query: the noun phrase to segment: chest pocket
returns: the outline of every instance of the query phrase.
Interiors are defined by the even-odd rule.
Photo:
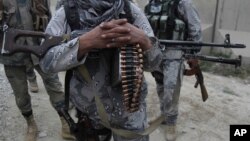
[[[149,3],[147,6],[149,10],[148,9],[148,13],[146,9],[146,11],[147,17],[153,29],[156,36],[161,39],[169,39],[180,40],[184,40],[185,37],[184,36],[186,33],[186,26],[184,22],[184,21],[179,18],[178,9],[178,5],[180,0],[175,0],[177,1],[171,0],[165,0],[161,2],[156,3],[158,4],[153,3]]]
[[[33,22],[31,12],[31,0],[16,0],[18,1],[17,4],[18,6],[16,14],[17,16],[18,21],[20,22],[23,28],[23,29],[28,30],[33,30]]]
[[[17,5],[16,0],[3,0],[4,17],[4,20],[8,22],[7,24],[12,27],[16,27],[18,25],[16,13],[17,9]]]

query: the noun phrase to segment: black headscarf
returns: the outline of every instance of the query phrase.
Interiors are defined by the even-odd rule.
[[[118,19],[120,14],[123,12],[124,12],[124,0],[74,0],[77,5],[78,9],[79,9],[79,13],[81,24],[86,27],[94,27],[98,25],[102,22],[106,21],[110,21],[112,19]]]

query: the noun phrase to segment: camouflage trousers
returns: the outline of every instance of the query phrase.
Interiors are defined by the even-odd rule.
[[[27,75],[26,70],[27,70],[26,66],[14,66],[4,65],[4,67],[5,73],[10,84],[13,90],[15,97],[16,103],[22,114],[28,113],[32,111],[31,102],[31,98],[28,91]],[[47,92],[49,95],[52,106],[58,111],[58,109],[62,106],[64,106],[64,93],[62,90],[62,85],[59,80],[58,74],[57,73],[53,73],[47,74],[42,71],[38,65],[34,67],[41,76]]]
[[[172,60],[167,59],[163,61],[162,65],[162,69],[161,71],[157,71],[152,73],[156,81],[157,87],[157,93],[159,97],[160,101],[160,106],[162,114],[166,116],[166,119],[163,124],[172,125],[176,124],[178,113],[179,100],[181,87],[183,75],[184,65],[183,60],[180,59]]]
[[[30,82],[32,82],[36,81],[36,76],[33,65],[31,64],[26,66],[27,78]]]

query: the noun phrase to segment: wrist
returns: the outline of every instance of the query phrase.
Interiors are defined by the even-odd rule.
[[[141,44],[140,42],[141,48],[142,46],[143,51],[150,50],[148,49],[152,48],[152,44],[150,38],[149,40],[148,36],[144,35],[146,36],[144,39],[144,41],[143,39]]]
[[[77,55],[78,60],[81,60],[84,56],[87,52],[88,53],[92,46],[91,42],[88,41],[91,41],[87,39],[87,36],[83,35],[78,38],[79,44],[78,53],[78,57]]]

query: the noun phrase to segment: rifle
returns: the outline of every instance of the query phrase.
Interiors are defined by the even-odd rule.
[[[11,55],[17,52],[23,52],[32,53],[38,56],[38,57],[42,57],[47,51],[49,49],[54,46],[62,43],[70,39],[71,35],[53,36],[50,35],[43,32],[24,30],[9,28],[5,23],[0,29],[0,44],[1,51],[0,53],[4,55]],[[243,44],[231,44],[230,39],[230,35],[228,34],[227,33],[226,38],[224,44],[207,43],[190,41],[165,40],[159,40],[161,44],[170,49],[172,48],[176,50],[185,50],[189,49],[192,50],[196,50],[198,45],[199,47],[206,46],[214,47],[235,48],[245,48],[247,47]],[[22,37],[27,37],[34,38],[43,39],[43,40],[42,44],[38,45],[21,45],[16,43],[17,40]],[[77,32],[77,35],[81,35],[81,34]],[[170,46],[177,46],[175,47],[168,47]],[[82,32],[85,33],[86,31]],[[178,47],[181,46],[183,47]]]
[[[0,45],[1,51],[0,53],[4,55],[10,55],[17,52],[25,52],[32,53],[39,57],[42,57],[47,51],[49,49],[54,46],[62,43],[68,40],[70,37],[69,35],[57,36],[52,36],[42,32],[13,29],[7,27],[9,26],[5,25],[2,28],[2,33],[0,33],[0,41],[3,45]],[[243,44],[232,44],[230,41],[230,35],[226,34],[224,44],[208,43],[189,41],[164,40],[159,40],[161,44],[165,46],[162,46],[169,49],[182,50],[195,50],[200,49],[196,47],[213,47],[236,48],[245,48],[247,47]],[[236,66],[237,67],[241,66],[241,57],[240,57],[236,59],[229,59],[218,57],[205,56],[201,55],[189,54],[182,55],[186,58],[194,58],[202,60],[222,63],[231,64]],[[200,66],[196,66],[196,70],[194,74],[195,74],[197,81],[195,85],[195,87],[197,87],[199,83],[200,85],[203,99],[204,102],[208,98],[208,94],[207,94],[202,73],[199,67]],[[41,45],[36,45],[32,46],[16,44],[16,40],[21,37],[25,37],[38,38],[44,39]],[[81,35],[80,31],[77,35]],[[173,47],[170,46],[175,46]]]
[[[236,68],[241,66],[242,58],[241,56],[235,59],[231,59],[218,57],[208,56],[201,55],[189,54],[184,54],[184,58],[192,59],[196,59],[205,61],[209,61],[214,62],[228,64],[236,66],[234,67]],[[191,76],[189,75],[195,74],[196,80],[197,80],[194,86],[196,88],[197,88],[199,84],[200,86],[202,97],[203,102],[207,101],[208,95],[206,88],[204,84],[204,80],[202,72],[198,64],[197,66],[196,66],[194,66],[194,68],[195,72],[190,72],[188,73],[189,69],[187,72],[185,69],[184,74],[187,75]]]
[[[1,27],[0,34],[0,47],[1,51],[0,53],[3,55],[11,55],[18,52],[24,52],[31,53],[41,58],[50,48],[54,46],[62,43],[69,39],[69,37],[68,35],[58,36],[52,36],[43,32],[33,31],[26,30],[22,30],[10,28],[5,24]],[[26,37],[30,37],[30,38],[43,40],[40,45],[25,45],[19,44],[18,45],[17,40],[21,38],[25,38]]]
[[[160,43],[165,46],[163,46],[163,50],[167,49],[182,50],[195,50],[200,49],[196,47],[206,46],[215,47],[234,48],[243,48],[247,47],[243,44],[231,44],[230,39],[230,35],[228,34],[226,34],[224,44],[207,43],[188,41],[177,41],[179,42],[172,40],[160,40]],[[183,57],[187,59],[196,59],[201,60],[214,62],[228,64],[236,66],[234,67],[236,68],[241,66],[242,58],[241,56],[235,59],[231,59],[219,57],[209,56],[194,54],[189,54],[185,53],[184,55],[183,53]],[[196,89],[200,84],[201,93],[203,102],[207,101],[208,95],[206,88],[204,84],[204,80],[202,72],[197,62],[197,66],[189,66],[193,68],[193,69],[184,71],[184,75],[191,76],[191,75],[195,75],[196,79],[196,82],[194,86]],[[170,46],[176,46],[174,47],[168,47]],[[187,47],[182,47],[185,46]]]

